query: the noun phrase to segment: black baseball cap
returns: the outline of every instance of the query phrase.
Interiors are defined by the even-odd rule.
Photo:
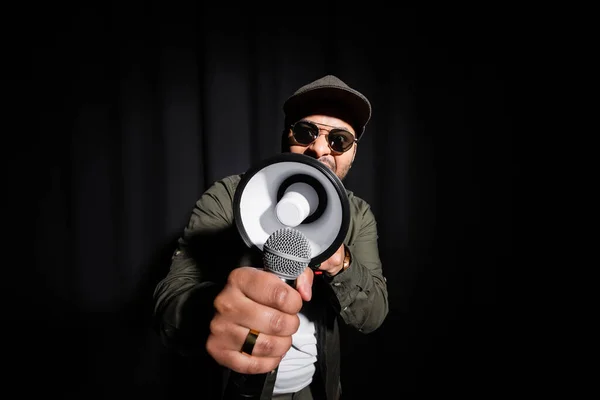
[[[354,128],[357,139],[361,137],[371,117],[371,104],[365,96],[351,87],[334,75],[327,75],[301,87],[283,103],[286,127],[311,114],[322,114],[331,115],[346,121]]]

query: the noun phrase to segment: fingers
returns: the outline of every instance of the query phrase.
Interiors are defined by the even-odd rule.
[[[216,319],[211,322],[211,333],[219,337],[224,345],[220,347],[228,346],[226,343],[231,343],[232,349],[238,352],[246,351],[248,355],[256,357],[266,357],[281,358],[289,349],[292,343],[292,339],[291,335],[283,336],[270,335],[266,333],[258,331],[256,337],[254,345],[248,349],[244,349],[244,344],[248,336],[252,336],[249,329],[242,326],[228,323],[224,323]]]
[[[288,314],[297,314],[300,310],[302,306],[302,299],[297,290],[284,282],[276,275],[270,272],[250,267],[239,268],[231,272],[227,285],[239,290],[248,298],[259,304],[267,306]]]
[[[335,275],[337,273],[343,268],[343,264],[345,253],[344,245],[342,244],[338,249],[329,259],[325,261],[320,265],[319,269],[331,275]]]
[[[297,311],[293,313],[287,313],[260,302],[262,299],[254,300],[241,294],[237,294],[237,289],[233,287],[226,287],[224,291],[215,298],[214,305],[216,312],[215,319],[222,318],[244,328],[251,328],[270,335],[281,336],[289,336],[297,331],[299,324],[299,320],[297,316]],[[287,297],[278,295],[275,298]],[[270,296],[266,296],[265,299],[270,299]],[[296,292],[296,297],[301,297]]]

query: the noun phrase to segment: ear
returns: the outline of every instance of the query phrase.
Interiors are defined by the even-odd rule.
[[[357,150],[358,147],[356,143],[354,145],[353,153],[352,157],[351,164],[353,163],[356,156]]]

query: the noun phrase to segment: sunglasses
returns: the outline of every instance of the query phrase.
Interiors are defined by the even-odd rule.
[[[318,127],[314,122],[303,120],[291,125],[292,136],[289,143],[304,146],[308,146],[314,142],[320,135],[320,131],[326,129]],[[344,129],[332,127],[332,129],[327,130],[326,139],[329,148],[335,153],[341,154],[351,149],[354,143],[358,141],[352,133]],[[330,127],[329,125],[319,124],[322,125]]]

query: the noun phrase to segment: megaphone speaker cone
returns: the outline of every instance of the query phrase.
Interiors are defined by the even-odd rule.
[[[283,153],[258,163],[243,174],[234,195],[234,215],[237,228],[247,246],[256,247],[263,251],[263,246],[271,234],[282,228],[291,227],[299,231],[308,239],[311,249],[311,266],[317,265],[329,258],[341,245],[346,236],[349,224],[349,203],[345,188],[341,181],[327,166],[315,159],[303,154]]]

